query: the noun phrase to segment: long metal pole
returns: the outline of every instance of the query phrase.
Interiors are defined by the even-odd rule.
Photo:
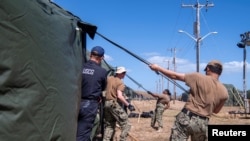
[[[199,72],[199,67],[200,61],[199,63],[200,58],[199,60],[200,56],[200,41],[201,40],[197,39],[196,48],[196,71]]]
[[[249,105],[247,97],[246,82],[246,47],[244,47],[243,58],[244,62],[243,67],[243,90],[245,101],[245,113],[249,113],[250,111],[249,112],[250,108],[249,110]]]
[[[195,32],[197,45],[195,46],[197,46],[196,51],[197,51],[196,54],[197,52],[196,58],[197,62],[197,66],[196,71],[199,72],[200,57],[200,20],[199,16],[200,18],[199,14],[200,10],[200,6],[199,2],[197,2],[196,9],[197,9],[196,12],[196,28]]]
[[[168,71],[170,68],[169,67],[169,63],[170,61],[168,59]],[[169,90],[169,79],[168,81],[167,87]]]
[[[176,49],[175,47],[173,51],[174,55],[173,62],[174,68],[174,72],[176,72]],[[176,86],[174,84],[174,99],[173,104],[175,104],[176,96]],[[175,80],[174,79],[174,81],[175,81]]]
[[[162,80],[161,78],[162,84],[162,88],[161,92],[163,92],[164,88],[164,81],[163,76],[161,76]]]

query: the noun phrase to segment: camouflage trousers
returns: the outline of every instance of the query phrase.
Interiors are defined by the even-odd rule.
[[[156,108],[153,115],[152,114],[151,121],[151,127],[154,127],[157,120],[158,126],[159,127],[163,128],[163,123],[162,118],[164,110],[164,105],[160,103],[159,102],[156,106]]]
[[[208,129],[208,123],[209,119],[204,117],[201,117],[191,113],[190,111],[186,112],[181,111],[176,117],[176,120],[172,129],[170,137],[170,141],[187,141],[190,135],[191,137],[191,141],[207,141],[208,139],[208,133],[207,135]]]
[[[128,115],[124,110],[116,101],[112,100],[107,100],[109,101],[105,101],[104,112],[104,127],[105,125],[103,141],[111,141],[113,138],[115,133],[116,123],[120,126],[121,130],[120,139],[120,141],[126,141],[127,135],[128,137],[128,133],[130,130],[131,126],[128,121]]]

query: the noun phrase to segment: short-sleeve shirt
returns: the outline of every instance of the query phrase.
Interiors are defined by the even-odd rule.
[[[95,62],[91,60],[89,60],[83,65],[82,76],[82,99],[94,99],[99,100],[102,95],[102,91],[104,91],[106,87],[107,77],[107,71],[98,64]]]
[[[209,117],[213,113],[217,106],[221,104],[221,102],[225,102],[228,98],[228,92],[224,85],[216,79],[212,78],[211,76],[203,75],[199,73],[190,73],[185,75],[185,81],[186,85],[190,87],[190,92],[188,100],[186,103],[185,108],[186,108],[195,113],[202,116],[206,116]]]
[[[113,100],[117,101],[117,90],[119,90],[123,92],[125,88],[125,86],[123,82],[120,78],[113,76],[109,76],[107,80],[106,95],[106,100]]]
[[[170,102],[170,98],[169,95],[165,94],[162,94],[157,100],[157,104],[160,103],[164,105],[168,104]]]

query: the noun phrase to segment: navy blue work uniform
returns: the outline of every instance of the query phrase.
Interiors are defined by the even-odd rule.
[[[106,85],[107,75],[107,71],[98,64],[92,60],[88,60],[83,66],[82,77],[82,91],[80,109],[78,117],[77,137],[77,141],[91,141],[90,137],[94,122],[95,119],[97,114],[100,100],[102,96],[102,91],[105,89]]]

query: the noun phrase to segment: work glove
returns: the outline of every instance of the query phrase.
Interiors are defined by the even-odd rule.
[[[128,108],[131,112],[134,111],[135,111],[135,107],[133,105],[129,104],[128,107]]]

